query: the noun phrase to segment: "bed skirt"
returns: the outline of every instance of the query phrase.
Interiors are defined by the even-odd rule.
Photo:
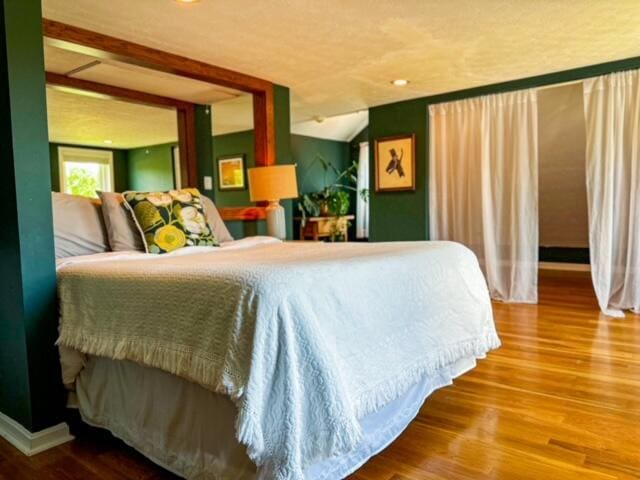
[[[121,361],[100,357],[90,357],[76,381],[75,400],[83,420],[92,426],[105,428],[157,464],[179,476],[189,479],[244,480],[258,478],[256,467],[246,454],[245,447],[237,441],[235,431],[237,412],[235,405],[228,397],[218,394],[166,372],[127,361]],[[464,358],[429,377],[425,377],[408,389],[406,393],[377,411],[360,419],[364,435],[358,447],[347,454],[325,460],[312,465],[304,471],[305,478],[311,480],[339,480],[356,470],[370,458],[382,450],[398,437],[418,413],[425,400],[434,390],[451,384],[454,378],[473,368],[476,363],[475,358]]]

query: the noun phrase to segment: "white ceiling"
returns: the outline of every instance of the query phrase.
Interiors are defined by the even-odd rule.
[[[159,108],[68,92],[47,88],[47,97],[49,138],[51,142],[91,146],[119,148],[132,148],[172,142],[177,140],[177,118],[174,110]],[[104,140],[111,140],[112,144],[106,144]]]
[[[193,4],[180,4],[172,0],[112,0],[103,3],[92,0],[43,0],[43,16],[260,77],[291,87],[293,133],[347,141],[363,123],[356,113],[375,105],[640,55],[640,1],[618,0],[614,3],[597,0],[540,0],[533,2],[509,0],[393,0],[373,2],[366,0],[334,1],[334,5],[310,0],[202,0]],[[107,60],[72,76],[202,103],[213,103],[214,133],[219,134],[253,128],[251,97],[229,89]],[[136,129],[122,122],[136,106],[107,108],[89,114],[88,101],[80,98],[52,114],[52,135],[85,138],[122,137],[125,144],[132,143],[129,133],[134,131],[142,138],[165,137],[166,121],[149,115]],[[45,53],[47,70],[65,74],[97,59],[47,46]],[[397,77],[411,80],[407,87],[395,87],[389,82]],[[331,117],[320,124],[314,119],[319,117]],[[50,103],[57,110],[60,101]],[[77,114],[74,105],[83,113]]]
[[[322,138],[340,141],[350,141],[368,125],[368,110],[361,111],[332,117],[320,117],[316,119],[297,123],[291,126],[291,132],[295,134]]]
[[[528,1],[506,0],[390,0],[386,1],[354,0],[323,2],[311,0],[204,0],[191,4],[180,4],[172,0],[114,0],[98,2],[94,0],[43,0],[43,12],[46,17],[261,77],[292,88],[292,118],[295,122],[356,111],[380,104],[640,55],[640,2],[636,0],[548,0]],[[412,82],[402,89],[388,83],[396,78],[407,78]]]
[[[251,95],[244,95],[236,98],[216,103],[212,105],[212,134],[217,135],[253,129],[253,99]]]
[[[105,98],[98,95],[80,94],[75,90],[69,91],[47,88],[49,138],[51,142],[69,144],[118,148],[134,148],[177,141],[177,129],[176,114],[174,110],[158,108]],[[320,122],[314,120],[291,125],[292,133],[347,142],[368,123],[368,111],[327,118]],[[249,94],[212,104],[212,134],[217,135],[253,129],[252,98]],[[105,140],[112,141],[108,145]]]
[[[145,92],[200,104],[209,104],[224,100],[232,99],[244,93],[239,91],[166,73],[112,60],[106,60],[53,47],[45,43],[45,71],[66,75],[72,77]]]
[[[45,44],[45,67],[47,71],[72,77],[141,91],[201,104],[211,104],[213,113],[212,133],[217,135],[253,129],[253,104],[252,96],[243,92],[110,60],[105,60],[64,50]],[[77,90],[61,93],[48,89],[49,100],[50,138],[51,142],[96,146],[104,146],[102,139],[111,139],[113,148],[130,148],[177,141],[177,132],[174,121],[167,120],[176,114],[172,111],[142,108],[138,105],[122,102],[111,102],[107,99],[89,95],[79,95]],[[334,117],[320,123],[314,120],[292,124],[292,131],[298,134],[343,141],[348,140],[362,129],[362,123],[368,117],[361,112]]]

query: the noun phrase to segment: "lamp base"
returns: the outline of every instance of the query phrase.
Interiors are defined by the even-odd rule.
[[[285,210],[276,199],[276,201],[270,201],[268,206],[266,208],[267,235],[283,240],[286,238]]]

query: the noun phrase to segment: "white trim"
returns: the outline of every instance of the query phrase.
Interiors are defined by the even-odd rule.
[[[75,439],[69,432],[68,424],[62,423],[34,433],[30,432],[17,422],[0,412],[0,436],[2,437],[28,457],[34,455],[67,442]]]
[[[568,271],[591,272],[590,264],[567,263],[561,262],[539,262],[539,270],[551,270]]]
[[[58,146],[58,161],[60,192],[67,193],[66,188],[66,182],[64,164],[66,160],[64,156],[74,156],[72,161],[79,162],[85,161],[88,163],[98,163],[109,167],[109,179],[110,184],[107,188],[103,187],[104,191],[115,191],[115,178],[113,160],[113,150],[108,150]]]
[[[182,189],[181,166],[180,159],[179,146],[172,146],[172,152],[174,184],[174,188],[178,190]]]

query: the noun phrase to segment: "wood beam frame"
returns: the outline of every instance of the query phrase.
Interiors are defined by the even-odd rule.
[[[218,209],[222,219],[225,221],[247,221],[264,220],[266,217],[266,211],[265,207],[220,207]]]
[[[269,81],[156,49],[52,20],[43,19],[43,33],[49,45],[78,53],[88,54],[97,58],[110,59],[147,68],[239,90],[253,94],[254,104],[255,160],[257,165],[264,166],[276,164],[274,106],[273,84]]]
[[[187,108],[181,108],[177,109],[178,132],[181,176],[184,184],[186,179],[186,185],[193,187],[198,187],[198,178],[196,144],[195,107],[192,103]]]
[[[116,99],[163,108],[170,108],[175,110],[177,114],[178,136],[178,142],[180,155],[181,177],[187,186],[198,186],[198,178],[196,148],[195,115],[195,105],[185,101],[134,90],[66,76],[46,71],[46,82],[50,87],[63,90],[72,90],[91,93],[105,98]]]
[[[68,90],[94,93],[105,98],[126,100],[133,103],[173,109],[193,107],[193,104],[180,100],[139,91],[90,81],[50,72],[46,72],[46,84],[52,88],[69,91]]]

